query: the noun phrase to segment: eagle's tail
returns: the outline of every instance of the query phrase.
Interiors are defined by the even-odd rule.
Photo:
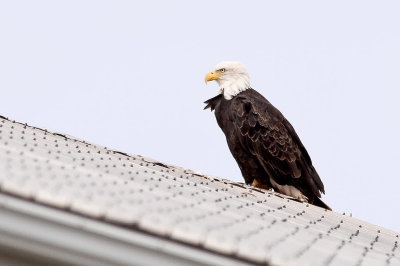
[[[319,197],[315,196],[312,204],[318,206],[322,208],[324,208],[328,210],[329,210],[333,211],[332,210],[326,203],[322,201]]]

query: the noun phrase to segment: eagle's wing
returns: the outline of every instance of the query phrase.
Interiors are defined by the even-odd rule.
[[[232,109],[231,118],[235,126],[237,134],[244,149],[256,156],[267,172],[269,176],[273,177],[274,181],[281,185],[294,185],[307,195],[311,193],[320,197],[320,191],[324,192],[323,184],[313,166],[310,157],[290,123],[284,117],[281,113],[260,94],[253,90],[254,97],[248,97],[248,95],[239,95],[232,100]]]

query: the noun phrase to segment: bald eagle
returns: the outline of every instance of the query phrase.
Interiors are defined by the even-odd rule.
[[[205,76],[205,83],[215,80],[218,84],[220,89],[218,95],[206,101],[205,109],[209,108],[215,112],[216,119],[219,126],[225,134],[230,151],[238,164],[246,183],[261,188],[272,188],[278,192],[295,198],[303,202],[307,202],[324,208],[331,209],[320,198],[324,190],[324,186],[312,163],[310,156],[300,140],[294,129],[281,112],[259,93],[250,87],[249,76],[244,66],[238,62],[221,62],[215,68]]]

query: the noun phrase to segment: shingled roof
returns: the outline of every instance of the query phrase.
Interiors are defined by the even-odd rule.
[[[62,134],[54,133],[0,117],[0,256],[0,262],[68,263],[106,265],[117,264],[191,264],[216,265],[249,264],[294,265],[400,265],[399,237],[398,233],[348,216],[296,201],[278,193],[256,189],[244,184],[205,175],[140,156],[115,151]]]

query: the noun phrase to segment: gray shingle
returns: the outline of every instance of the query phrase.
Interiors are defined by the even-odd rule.
[[[243,184],[200,174],[174,166],[170,166],[145,157],[117,152],[64,135],[51,132],[0,118],[0,191],[70,212],[80,214],[107,223],[116,223],[152,234],[192,245],[218,253],[232,255],[256,263],[271,263],[282,265],[400,265],[399,240],[397,233],[354,218],[295,201],[288,197],[273,192],[255,189]]]

